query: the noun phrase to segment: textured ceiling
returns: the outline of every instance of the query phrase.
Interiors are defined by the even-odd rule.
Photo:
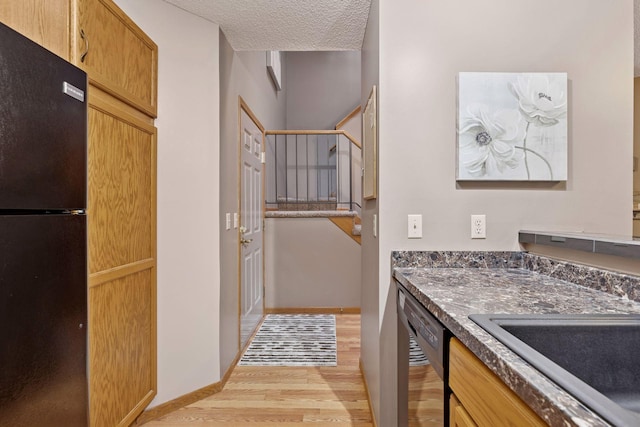
[[[234,50],[299,50],[303,51],[316,50],[361,50],[371,0],[164,0],[178,7],[215,23],[220,26]]]
[[[363,38],[371,0],[164,0],[180,8],[220,25],[231,45],[236,50],[360,50]],[[640,0],[634,0],[634,76],[640,76]]]

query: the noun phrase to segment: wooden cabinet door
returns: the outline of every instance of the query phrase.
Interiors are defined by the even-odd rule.
[[[477,427],[477,426],[463,406],[460,403],[457,399],[453,393],[450,398],[450,427]]]
[[[515,426],[546,427],[546,423],[509,388],[461,342],[453,337],[450,342],[449,363],[449,384],[458,402],[463,406],[465,411],[476,424],[482,426]],[[462,417],[457,425],[463,425],[466,420]]]
[[[17,31],[66,60],[70,58],[70,36],[69,32],[70,20],[70,9],[69,0],[0,0],[0,21],[6,25]]]
[[[90,417],[92,426],[125,426],[131,424],[156,395],[156,135],[154,127],[119,108],[101,90],[89,87],[88,173],[89,181],[88,208],[89,264],[89,367]]]
[[[152,117],[157,117],[157,45],[129,18],[110,0],[77,0],[77,10],[74,37],[76,41],[72,54],[72,61],[86,71],[92,84],[98,87]]]

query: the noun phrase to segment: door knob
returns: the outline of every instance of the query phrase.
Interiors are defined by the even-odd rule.
[[[252,239],[246,239],[242,238],[240,241],[241,244],[245,245],[250,243],[254,240]]]

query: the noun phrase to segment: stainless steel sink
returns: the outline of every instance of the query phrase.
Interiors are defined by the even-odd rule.
[[[640,315],[505,315],[475,314],[468,317],[564,389],[606,420],[616,426],[640,426]]]

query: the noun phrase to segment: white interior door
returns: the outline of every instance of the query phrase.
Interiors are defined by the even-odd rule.
[[[263,166],[262,162],[263,142],[263,133],[260,128],[242,108],[241,119],[241,213],[240,217],[241,275],[240,307],[241,347],[242,349],[262,318],[264,310],[263,303],[263,197]]]

